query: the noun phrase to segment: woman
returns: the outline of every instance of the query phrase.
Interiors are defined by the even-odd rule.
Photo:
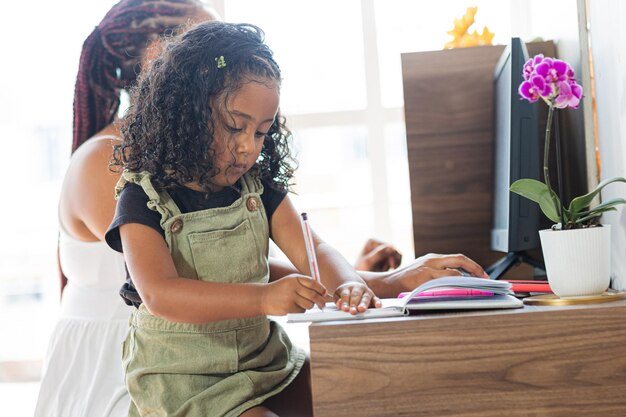
[[[196,0],[122,0],[112,8],[84,42],[75,89],[72,158],[63,183],[59,206],[60,237],[59,242],[59,258],[62,271],[67,278],[62,298],[60,318],[52,334],[45,363],[35,416],[127,416],[130,400],[124,385],[121,364],[121,343],[125,336],[132,307],[126,306],[118,294],[126,276],[123,258],[104,243],[104,234],[115,213],[114,186],[120,176],[109,171],[108,164],[113,146],[120,143],[119,130],[114,124],[120,101],[120,92],[134,85],[142,60],[150,59],[151,48],[161,36],[170,35],[184,26],[209,19],[214,19],[216,15]]]

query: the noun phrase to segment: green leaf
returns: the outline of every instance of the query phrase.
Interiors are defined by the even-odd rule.
[[[585,223],[586,222],[594,218],[601,216],[602,212],[613,211],[617,211],[617,209],[613,207],[609,207],[611,208],[606,208],[598,212],[594,212],[594,213],[578,219],[574,221],[574,223],[579,224]]]
[[[587,216],[592,213],[606,211],[605,208],[612,207],[621,204],[626,204],[626,199],[622,198],[615,198],[606,201],[593,208],[586,211],[577,213],[577,217]]]
[[[626,178],[622,177],[615,177],[610,179],[605,180],[598,184],[596,188],[588,194],[574,198],[570,203],[569,210],[573,217],[578,217],[577,214],[579,211],[589,206],[594,197],[606,186],[611,183],[616,182],[622,182],[626,183]]]
[[[560,221],[558,209],[555,205],[547,185],[539,181],[532,179],[520,179],[511,184],[510,191],[529,199],[539,204],[542,211],[546,216],[549,219],[555,223],[559,223]]]

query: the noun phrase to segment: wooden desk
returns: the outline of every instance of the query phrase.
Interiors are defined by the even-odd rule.
[[[333,322],[312,324],[309,328],[315,417],[359,416],[506,417],[528,416],[597,417],[626,417],[626,300],[611,303],[568,307],[526,307],[522,309],[485,312],[434,314],[353,322]]]

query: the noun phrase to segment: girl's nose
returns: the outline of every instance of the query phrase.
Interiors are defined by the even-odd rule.
[[[250,133],[250,134],[246,133],[242,134],[238,139],[237,144],[237,151],[240,153],[248,154],[253,152],[254,148],[254,141],[255,137],[254,132]]]

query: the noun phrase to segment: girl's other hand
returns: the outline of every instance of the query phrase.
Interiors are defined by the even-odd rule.
[[[365,283],[357,281],[351,281],[338,286],[334,293],[334,298],[337,308],[343,311],[348,312],[353,315],[366,310],[370,307],[380,308],[382,305],[381,301]]]
[[[261,287],[261,298],[262,310],[265,315],[270,315],[281,316],[290,313],[301,313],[311,308],[315,305],[322,309],[325,305],[326,288],[320,283],[308,277],[298,274],[291,274]]]

